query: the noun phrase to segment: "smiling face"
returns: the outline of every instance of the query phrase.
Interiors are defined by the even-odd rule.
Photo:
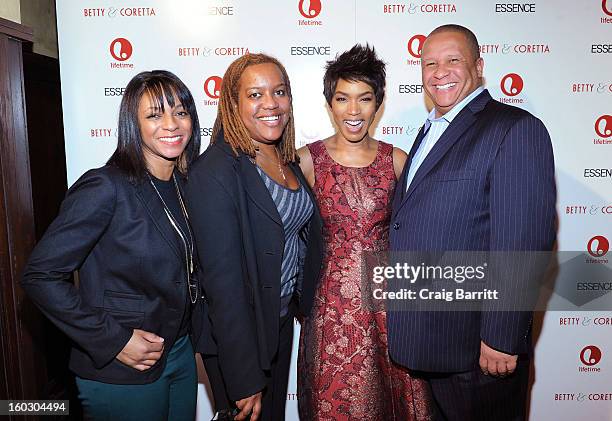
[[[339,79],[336,85],[335,91],[331,101],[331,109],[334,121],[342,137],[349,142],[358,142],[364,139],[368,135],[368,131],[377,111],[374,89],[366,83],[361,81],[348,81],[343,79]]]
[[[269,144],[274,143],[281,138],[284,130],[289,120],[291,105],[291,100],[287,92],[287,88],[281,72],[274,63],[265,63],[248,66],[241,75],[238,85],[238,104],[239,114],[251,137],[255,141]]]
[[[157,176],[159,169],[174,165],[175,160],[181,155],[190,140],[192,132],[192,119],[181,103],[175,103],[175,107],[170,107],[165,97],[163,109],[151,98],[149,93],[145,91],[140,100],[138,110],[138,120],[141,136],[143,154],[148,168],[151,173]]]
[[[481,80],[484,62],[481,58],[474,57],[468,45],[468,41],[462,33],[450,31],[446,31],[430,35],[423,44],[421,60],[423,85],[427,94],[434,104],[437,118],[445,114],[482,84]]]

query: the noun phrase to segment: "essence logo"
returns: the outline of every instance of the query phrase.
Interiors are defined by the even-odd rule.
[[[213,128],[211,127],[201,127],[200,129],[200,133],[201,137],[211,137]]]
[[[132,57],[133,49],[132,45],[130,41],[124,38],[116,38],[110,43],[109,50],[112,57],[120,63],[112,62],[110,64],[111,69],[124,68],[129,68],[131,69],[135,66],[131,63],[123,63]]]
[[[593,366],[597,365],[601,361],[602,355],[601,349],[594,345],[590,345],[583,348],[580,353],[580,360],[584,366],[579,366],[578,369],[579,372],[601,372],[601,368]]]
[[[127,88],[121,87],[104,87],[104,96],[106,97],[123,96],[126,89]]]
[[[612,115],[603,115],[597,119],[595,123],[595,131],[600,137],[604,138],[608,138],[612,136]]]
[[[612,44],[592,44],[591,49],[591,53],[594,54],[611,54],[612,52]]]
[[[211,76],[205,80],[203,87],[206,94],[212,100],[205,100],[204,105],[218,105],[218,99],[220,95],[220,91],[222,82],[222,78],[218,76]]]
[[[301,15],[307,19],[302,19],[298,20],[298,26],[320,26],[324,23],[320,20],[313,19],[320,15],[322,9],[322,5],[320,0],[300,0],[298,4],[298,9]]]
[[[584,178],[612,178],[612,168],[585,168],[583,174]]]
[[[422,94],[423,92],[423,85],[421,84],[400,84],[398,89],[398,93],[403,94]]]
[[[300,0],[298,5],[299,11],[301,15],[308,19],[312,19],[316,17],[320,14],[322,7],[321,0],[312,0],[308,1],[308,5],[305,7],[305,0]]]
[[[234,6],[209,6],[208,9],[208,15],[211,16],[231,16],[235,15]]]
[[[322,56],[331,56],[331,46],[322,46],[314,45],[312,46],[290,46],[290,52],[292,56],[317,56],[315,55]]]
[[[412,36],[408,41],[407,48],[408,53],[415,59],[408,58],[407,63],[409,65],[415,66],[421,64],[421,56],[423,44],[427,36],[419,34]]]
[[[594,257],[599,258],[604,257],[608,253],[609,249],[609,242],[607,238],[603,236],[595,236],[590,239],[587,245],[587,250],[590,255]]]
[[[521,98],[514,98],[521,93],[524,87],[524,82],[521,76],[515,73],[509,73],[502,78],[500,84],[501,91],[509,98],[500,98],[500,102],[508,104],[524,103],[524,100]]]
[[[536,3],[495,3],[495,13],[536,13]]]

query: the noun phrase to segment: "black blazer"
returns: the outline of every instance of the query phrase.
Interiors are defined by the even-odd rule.
[[[407,190],[406,177],[412,159],[424,137],[423,128],[418,134],[395,192],[390,234],[391,251],[508,251],[551,251],[555,240],[556,196],[554,160],[550,137],[542,122],[526,111],[494,101],[486,89],[465,106],[452,121],[418,169]],[[508,354],[526,354],[530,348],[531,312],[497,311],[495,301],[483,302],[481,312],[461,312],[391,311],[387,314],[389,353],[395,361],[411,369],[434,372],[457,372],[473,370],[478,367],[481,339],[490,346]],[[533,282],[537,277],[530,274],[546,268],[535,263],[493,276],[489,272],[489,279],[497,279],[495,286],[508,289],[523,293],[526,303],[532,289],[519,282]]]
[[[229,397],[233,400],[245,398],[263,389],[265,385],[264,370],[270,369],[270,363],[277,351],[279,330],[281,261],[284,247],[284,231],[277,209],[255,166],[247,155],[241,153],[237,156],[222,138],[208,147],[191,168],[186,190],[191,219],[200,256],[202,273],[201,283],[208,303],[213,339],[217,349],[197,349],[201,352],[217,354]],[[312,199],[315,209],[310,222],[303,268],[300,312],[308,314],[313,302],[315,289],[321,267],[323,247],[321,230],[322,222],[312,193],[298,165],[289,165]]]
[[[70,359],[70,367],[79,377],[117,384],[143,384],[155,381],[162,373],[168,353],[175,342],[187,302],[185,249],[167,219],[160,200],[148,181],[134,184],[117,168],[106,166],[86,172],[69,190],[58,215],[32,253],[24,273],[21,285],[32,300],[37,304],[47,317],[74,341]],[[142,373],[114,359],[129,340],[135,328],[155,333],[165,339],[164,353],[157,364]],[[79,288],[75,287],[69,280],[74,270],[79,270]]]

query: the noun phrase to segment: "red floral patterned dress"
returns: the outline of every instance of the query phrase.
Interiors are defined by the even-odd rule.
[[[323,271],[311,316],[302,325],[298,363],[298,393],[300,418],[304,421],[323,420],[431,420],[429,388],[423,380],[412,378],[405,369],[390,362],[387,350],[386,315],[383,310],[376,311],[362,307],[361,292],[361,251],[383,251],[387,249],[392,196],[396,181],[393,164],[393,146],[379,141],[376,157],[369,166],[356,168],[343,166],[332,160],[322,140],[308,145],[314,164],[315,182],[314,191],[324,223],[324,239],[326,246]]]

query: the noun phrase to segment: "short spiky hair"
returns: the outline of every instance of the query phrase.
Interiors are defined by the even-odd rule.
[[[328,104],[331,106],[332,99],[335,92],[338,80],[342,79],[347,81],[358,82],[363,82],[371,86],[375,93],[377,109],[382,104],[384,97],[386,72],[385,67],[385,63],[377,57],[375,49],[367,44],[364,46],[357,44],[347,51],[339,55],[333,60],[327,62],[324,78],[324,90],[323,92]]]
[[[438,27],[431,32],[428,36],[429,37],[438,33],[449,32],[454,32],[463,34],[467,42],[469,49],[473,56],[474,60],[478,60],[480,57],[480,53],[479,44],[477,38],[473,32],[469,29],[463,26],[456,24],[447,24]]]

